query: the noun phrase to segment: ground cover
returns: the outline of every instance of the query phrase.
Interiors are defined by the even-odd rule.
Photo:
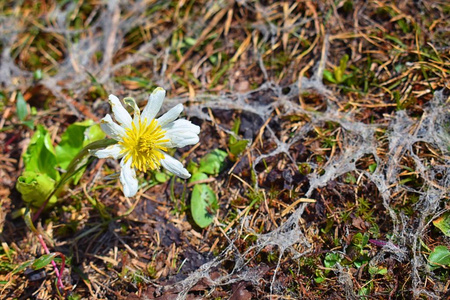
[[[450,239],[450,175],[449,6],[446,1],[346,1],[59,1],[55,2],[3,1],[0,5],[0,102],[0,202],[0,293],[4,299],[51,299],[61,297],[72,299],[258,299],[449,298]],[[36,144],[36,132],[42,135],[41,154],[53,146],[58,154],[53,162],[36,159],[37,169],[46,171],[54,182],[66,173],[69,156],[83,148],[85,130],[109,113],[108,95],[112,93],[121,98],[134,97],[142,108],[156,86],[168,90],[163,112],[182,102],[185,117],[200,127],[200,143],[170,152],[193,173],[192,181],[174,177],[163,169],[138,175],[140,189],[135,197],[125,198],[118,178],[119,162],[109,159],[91,159],[81,174],[50,201],[54,203],[34,223],[37,234],[29,228],[21,215],[26,204],[16,182],[29,166],[30,145]],[[66,266],[60,277],[65,291],[59,291],[52,258],[59,269],[64,256]],[[92,128],[88,141],[105,138]],[[38,236],[42,235],[50,254],[46,255]]]

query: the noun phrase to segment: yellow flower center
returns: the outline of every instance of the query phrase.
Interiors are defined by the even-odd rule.
[[[126,129],[126,133],[122,140],[118,142],[123,148],[121,152],[124,155],[125,163],[130,159],[132,160],[131,167],[139,170],[145,172],[148,170],[154,170],[159,168],[161,164],[160,160],[164,159],[164,154],[160,151],[167,151],[166,147],[162,146],[162,144],[169,141],[165,136],[166,131],[162,130],[161,126],[154,119],[148,124],[146,119],[143,120],[139,119],[139,123],[137,125],[133,121],[132,127]]]

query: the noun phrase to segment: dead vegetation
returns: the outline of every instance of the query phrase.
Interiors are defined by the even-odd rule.
[[[449,237],[432,223],[447,214],[449,207],[450,165],[449,18],[450,6],[444,1],[346,1],[261,2],[257,1],[167,1],[2,2],[0,22],[1,146],[0,190],[1,200],[0,292],[3,299],[57,299],[54,270],[50,266],[39,274],[10,273],[20,264],[44,254],[36,236],[28,230],[21,218],[13,218],[13,212],[24,206],[14,185],[23,168],[22,156],[34,132],[18,118],[16,106],[19,93],[36,112],[26,119],[47,127],[55,143],[66,127],[77,120],[92,119],[97,121],[108,111],[107,95],[133,96],[144,104],[147,96],[157,85],[169,90],[165,109],[184,102],[186,116],[202,128],[199,146],[181,149],[176,154],[187,166],[217,147],[230,153],[224,170],[207,180],[219,198],[219,207],[213,224],[202,230],[193,221],[189,209],[192,185],[175,178],[160,183],[153,174],[141,175],[142,188],[134,199],[124,198],[116,180],[111,178],[118,168],[114,161],[97,160],[90,164],[79,184],[66,190],[56,207],[39,218],[38,229],[46,236],[50,250],[66,255],[67,266],[63,279],[68,299],[195,299],[260,299],[445,298],[449,296],[449,263],[430,264],[430,254],[439,246],[449,247]],[[234,156],[229,138],[248,141],[242,152]]]

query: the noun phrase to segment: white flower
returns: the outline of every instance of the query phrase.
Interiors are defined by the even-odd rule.
[[[108,158],[121,159],[121,164],[120,180],[123,186],[124,196],[129,197],[134,196],[138,189],[138,182],[136,176],[136,170],[143,171],[159,169],[161,165],[169,171],[178,176],[185,179],[191,176],[180,162],[166,153],[168,148],[182,147],[198,143],[200,128],[184,118],[176,120],[183,109],[183,104],[178,104],[156,120],[155,118],[161,107],[165,96],[165,90],[159,87],[152,92],[142,114],[132,98],[126,98],[125,102],[135,110],[133,119],[116,96],[110,95],[109,100],[116,122],[114,122],[109,114],[102,119],[100,124],[103,131],[119,143],[97,151],[93,154],[99,158]]]

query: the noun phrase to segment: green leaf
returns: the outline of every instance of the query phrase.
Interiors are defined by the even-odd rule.
[[[372,276],[379,275],[383,275],[387,274],[388,271],[387,268],[380,266],[369,266],[368,270],[369,272]]]
[[[99,125],[95,124],[92,120],[88,120],[81,122],[77,122],[69,126],[61,137],[61,142],[55,147],[58,165],[63,169],[66,170],[74,157],[80,152],[83,147],[92,142],[105,138],[105,134],[101,129]],[[74,184],[77,184],[84,172],[84,168],[74,175],[73,180]]]
[[[248,142],[248,140],[237,140],[236,136],[230,135],[228,145],[230,150],[231,156],[229,157],[233,160],[238,156],[246,149]],[[239,118],[234,122],[232,129],[232,132],[236,135],[237,135],[240,127],[241,122]]]
[[[237,118],[233,125],[232,130],[233,133],[237,135],[238,134],[241,122],[240,118]],[[230,135],[229,142],[229,144],[232,144],[238,141],[237,140],[233,135]]]
[[[25,166],[25,171],[29,171],[37,173],[45,174],[55,180],[59,180],[59,173],[56,169],[56,157],[54,149],[51,143],[51,139],[49,134],[46,129],[42,125],[38,125],[36,131],[31,139],[30,144],[26,152],[23,157]]]
[[[100,140],[90,143],[81,149],[78,154],[74,157],[70,163],[67,168],[67,172],[63,174],[60,181],[58,181],[58,186],[57,184],[56,189],[60,188],[70,180],[75,175],[81,170],[83,170],[87,162],[85,162],[92,153],[98,150],[112,145],[118,142],[112,139],[105,138]]]
[[[91,142],[98,140],[103,139],[105,136],[103,132],[98,125],[94,125],[94,122],[91,120],[87,120],[82,122],[77,122],[69,126],[68,127],[61,137],[61,141],[56,147],[56,153],[58,165],[66,171],[68,166],[74,157],[79,153],[82,148]]]
[[[61,137],[61,141],[56,147],[56,152],[58,165],[63,169],[66,170],[70,162],[81,149],[83,147],[84,139],[85,139],[84,132],[87,127],[74,123],[68,127],[65,133]]]
[[[203,172],[212,175],[216,175],[224,168],[225,164],[225,160],[227,156],[227,152],[223,151],[219,149],[216,149],[211,152],[203,157],[200,161],[199,172]]]
[[[195,39],[190,37],[186,37],[184,41],[185,41],[185,43],[189,46],[191,46],[196,45],[194,44],[198,41]]]
[[[167,174],[163,172],[155,172],[154,175],[156,181],[160,183],[163,183],[168,182],[166,181],[170,179],[170,176]]]
[[[340,61],[339,69],[340,69],[342,74],[344,74],[345,71],[347,67],[348,59],[349,61],[349,57],[347,54],[343,56]]]
[[[12,274],[16,274],[24,270],[30,266],[35,260],[33,259],[34,260],[27,261],[23,263],[15,269],[12,273]]]
[[[447,212],[445,213],[435,220],[433,222],[434,226],[435,226],[442,231],[443,234],[447,236],[450,236],[450,212]]]
[[[17,95],[16,102],[16,109],[17,115],[20,121],[24,121],[24,120],[28,114],[27,104],[25,101],[21,92],[20,91]]]
[[[28,127],[32,130],[34,130],[35,126],[34,125],[34,121],[32,120],[25,120],[27,121],[23,121],[22,124],[26,125]]]
[[[364,287],[363,287],[358,291],[358,295],[361,296],[363,296],[370,295],[371,291],[370,292],[370,287],[366,286]],[[359,298],[365,300],[368,298],[366,297],[361,297]]]
[[[356,268],[360,268],[361,267],[369,262],[370,258],[367,254],[364,254],[360,256],[352,263],[354,264]]]
[[[377,167],[377,163],[372,163],[374,164],[369,165],[369,169],[370,173],[374,173]]]
[[[218,208],[218,203],[217,198],[213,190],[206,184],[196,184],[193,189],[191,197],[191,213],[193,218],[195,222],[199,227],[204,228],[211,224],[214,220],[214,216]]]
[[[199,168],[198,164],[193,161],[189,161],[186,167],[186,169],[192,174],[196,174],[194,173],[198,172],[198,166]]]
[[[90,143],[99,140],[104,139],[106,136],[104,132],[98,124],[94,124],[86,129],[84,133],[85,133],[85,139],[83,145],[83,147],[87,146]]]
[[[48,254],[42,255],[41,257],[37,259],[33,262],[32,267],[34,270],[38,270],[43,268],[50,264],[53,259],[59,254],[57,253],[50,253]]]
[[[324,70],[323,74],[323,78],[328,81],[332,83],[337,83],[336,79],[335,79],[334,75],[331,71],[327,70]]]
[[[434,269],[438,268],[442,266],[450,266],[450,253],[449,249],[445,246],[437,246],[429,256],[429,260],[431,264],[431,268]]]
[[[358,247],[360,251],[362,251],[364,247],[365,246],[366,246],[369,240],[369,239],[368,235],[364,234],[364,235],[360,232],[358,232],[358,233],[354,235],[352,241],[354,245]]]
[[[334,71],[334,77],[337,83],[341,83],[343,80],[343,75],[344,75],[340,68],[335,68]]]
[[[42,78],[42,71],[41,69],[37,69],[35,72],[34,70],[33,77],[35,80],[41,80]]]
[[[326,280],[325,279],[324,277],[317,277],[316,279],[315,277],[315,282],[318,284],[322,283]]]
[[[189,183],[193,183],[194,182],[208,179],[208,175],[205,175],[207,174],[201,172],[197,172],[196,174],[195,172],[189,180]]]
[[[55,187],[56,181],[50,177],[46,174],[42,174],[29,171],[25,171],[18,179],[16,185],[16,189],[22,194],[22,198],[24,202],[28,203],[35,207],[40,207],[44,202]],[[51,206],[55,204],[57,200],[56,196],[52,196],[49,201],[48,206]]]
[[[238,156],[246,149],[248,142],[248,140],[238,140],[240,141],[236,141],[236,142],[229,145],[230,151],[234,156]]]

